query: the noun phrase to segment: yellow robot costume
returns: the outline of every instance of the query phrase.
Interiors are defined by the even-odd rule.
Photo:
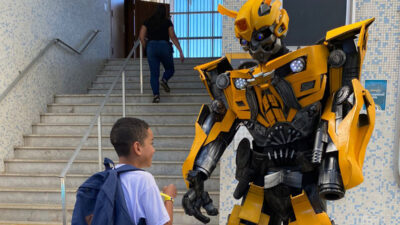
[[[242,205],[235,205],[229,217],[228,225],[250,224],[275,225],[329,225],[334,224],[326,214],[326,200],[337,200],[344,197],[346,190],[356,186],[363,181],[362,167],[367,145],[373,130],[375,119],[375,105],[369,92],[359,82],[368,36],[368,27],[375,19],[370,19],[331,30],[315,45],[302,48],[292,52],[287,49],[282,41],[287,32],[289,19],[279,0],[248,0],[237,13],[219,6],[218,11],[222,14],[235,18],[235,34],[244,50],[248,52],[257,63],[245,63],[237,69],[233,69],[227,56],[196,67],[204,84],[212,99],[210,107],[204,104],[195,123],[196,134],[190,153],[183,165],[182,170],[188,189],[182,200],[186,214],[194,216],[205,224],[211,220],[200,212],[200,208],[204,208],[209,216],[217,215],[218,211],[213,205],[208,193],[204,189],[204,184],[215,168],[221,156],[233,138],[239,126],[246,126],[253,138],[252,144],[246,137],[240,142],[237,150],[235,178],[239,181],[233,195],[237,199],[242,198]]]

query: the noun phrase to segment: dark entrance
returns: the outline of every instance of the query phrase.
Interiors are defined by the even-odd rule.
[[[145,20],[149,18],[155,11],[158,5],[162,4],[166,6],[167,10],[167,16],[170,17],[170,5],[161,3],[150,2],[137,0],[125,0],[125,13],[126,35],[125,56],[127,56],[134,45],[134,41],[138,39],[139,35],[140,28],[143,24]],[[137,53],[136,57],[139,57],[139,47],[136,52]],[[146,55],[144,51],[144,58]]]

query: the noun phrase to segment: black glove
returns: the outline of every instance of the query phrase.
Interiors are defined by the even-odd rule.
[[[182,203],[184,209],[186,214],[193,216],[197,219],[203,223],[209,223],[211,218],[206,217],[199,211],[202,206],[206,211],[208,215],[214,216],[218,215],[218,209],[212,204],[212,200],[207,192],[204,191],[204,175],[199,171],[193,171],[193,170],[189,172],[187,179],[189,183],[189,189],[185,195],[183,196]]]

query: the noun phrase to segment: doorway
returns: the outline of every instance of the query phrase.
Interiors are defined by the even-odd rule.
[[[111,58],[121,58],[125,57],[125,24],[124,20],[125,16],[124,9],[124,0],[110,0],[111,28]]]
[[[162,4],[166,6],[167,12],[167,16],[170,17],[170,5],[168,4],[152,2],[136,0],[125,0],[125,13],[126,11],[125,23],[127,28],[126,37],[125,56],[127,56],[132,48],[136,40],[138,40],[140,28],[143,25],[144,21],[148,19],[155,11],[158,5]],[[139,57],[139,48],[136,48],[136,57]],[[145,51],[143,53],[144,58],[146,56]]]

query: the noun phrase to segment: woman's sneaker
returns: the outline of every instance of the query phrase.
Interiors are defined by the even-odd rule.
[[[155,103],[159,103],[160,101],[160,96],[159,95],[155,95],[152,102]]]
[[[163,78],[160,82],[162,83],[160,83],[163,88],[164,88],[165,92],[170,92],[170,89],[167,83],[167,80],[166,82]]]

